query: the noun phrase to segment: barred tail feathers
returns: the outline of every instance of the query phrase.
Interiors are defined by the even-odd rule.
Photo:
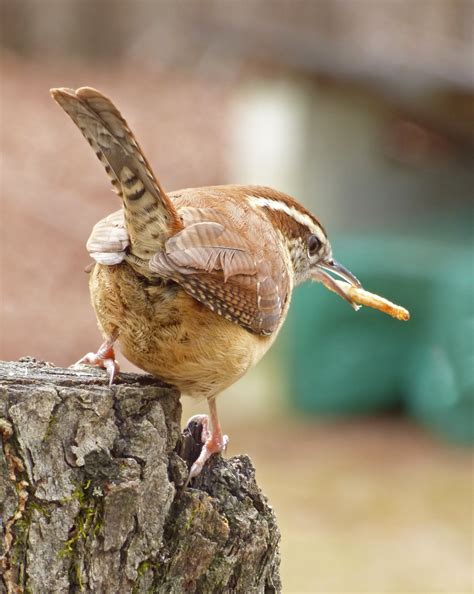
[[[65,111],[78,127],[95,152],[109,176],[114,187],[123,200],[125,213],[125,221],[135,255],[147,259],[172,235],[183,227],[170,199],[161,187],[139,145],[123,117],[111,101],[98,91],[89,87],[84,87],[76,90],[64,88],[51,89],[51,96]]]

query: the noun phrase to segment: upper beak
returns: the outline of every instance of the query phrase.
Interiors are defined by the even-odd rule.
[[[342,290],[329,273],[331,272],[347,281],[353,286],[358,287],[362,286],[359,280],[346,268],[335,260],[332,259],[320,264],[315,272],[313,272],[312,278],[323,283],[327,288],[335,292],[340,296],[351,304],[354,309],[358,309],[360,307],[352,301]]]

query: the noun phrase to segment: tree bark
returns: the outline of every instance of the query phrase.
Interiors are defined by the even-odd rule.
[[[147,592],[179,593],[184,592],[281,592],[278,545],[280,536],[273,511],[256,484],[252,464],[246,455],[227,460],[215,455],[188,489],[184,487],[189,466],[199,449],[198,436],[180,433],[181,408],[178,391],[147,375],[121,374],[116,385],[109,388],[103,371],[91,368],[63,369],[27,358],[18,362],[0,363],[0,430],[3,448],[0,457],[0,509],[3,533],[0,544],[1,592],[61,593],[82,592],[106,593]],[[178,453],[188,456],[186,462]]]

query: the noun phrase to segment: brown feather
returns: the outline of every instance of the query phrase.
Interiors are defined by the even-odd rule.
[[[222,270],[225,280],[237,274],[256,274],[255,258],[250,254],[251,248],[241,235],[213,221],[194,223],[166,241],[165,249],[166,255],[177,268],[185,268],[209,272]]]

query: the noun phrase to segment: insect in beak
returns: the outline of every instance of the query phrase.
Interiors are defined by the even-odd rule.
[[[327,288],[335,292],[350,304],[356,310],[358,310],[360,306],[353,302],[344,292],[335,281],[334,277],[328,272],[331,272],[341,278],[348,282],[353,286],[358,287],[362,286],[359,280],[346,268],[341,264],[333,259],[317,264],[317,269],[312,272],[312,279],[322,283]]]

